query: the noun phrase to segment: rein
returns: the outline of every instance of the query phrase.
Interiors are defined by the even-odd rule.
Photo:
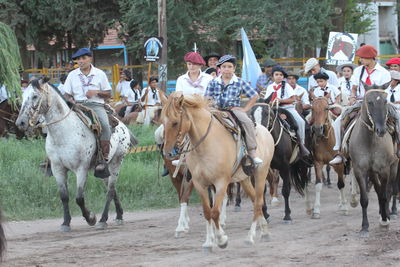
[[[373,125],[369,125],[364,119],[360,117],[361,122],[366,126],[369,131],[374,132],[375,126],[375,124],[372,117],[368,107],[367,102],[366,104],[364,100],[365,108],[366,106],[367,115],[369,122]],[[365,99],[367,94],[371,92],[385,92],[384,90],[378,89],[371,89],[367,91],[366,91],[364,99]],[[387,121],[388,113],[388,111],[387,110],[385,117],[385,121]]]
[[[317,99],[322,99],[326,101],[328,105],[328,109],[327,107],[325,110],[327,114],[326,118],[323,124],[323,129],[324,129],[328,128],[327,132],[325,131],[322,132],[326,132],[326,136],[324,133],[322,136],[324,139],[328,139],[329,137],[329,135],[332,129],[332,119],[330,114],[329,113],[330,109],[329,108],[329,102],[325,97],[321,97]]]

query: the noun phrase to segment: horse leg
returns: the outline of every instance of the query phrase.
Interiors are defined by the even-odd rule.
[[[70,225],[71,217],[69,207],[69,197],[67,181],[67,169],[54,163],[53,163],[51,167],[57,182],[59,190],[60,198],[62,202],[63,206],[64,216],[64,220],[60,228],[61,233],[62,232],[70,232],[71,230]]]
[[[315,160],[314,165],[316,177],[315,192],[315,198],[312,216],[311,218],[314,219],[319,219],[320,217],[320,195],[322,188],[322,180],[323,170],[322,172],[323,164],[320,162]]]
[[[228,200],[228,196],[229,195],[225,194],[223,200],[221,208],[220,219],[220,225],[223,229],[225,227],[226,221],[226,212]]]
[[[270,220],[270,215],[268,213],[267,208],[267,204],[266,204],[267,202],[265,197],[267,189],[267,185],[265,184],[264,194],[263,195],[263,199],[262,212],[265,219],[269,224]]]
[[[211,252],[213,247],[214,239],[214,233],[211,218],[211,211],[208,194],[208,189],[207,187],[202,185],[196,181],[192,178],[193,184],[200,196],[203,209],[204,216],[206,220],[206,240],[203,244],[202,247],[204,252]]]
[[[337,186],[340,192],[340,198],[339,209],[342,213],[344,215],[348,215],[348,210],[349,210],[346,199],[344,187],[345,187],[344,174],[344,165],[342,164],[340,165],[336,165],[335,164],[334,169],[338,176],[338,179]]]
[[[360,189],[360,203],[362,207],[362,216],[363,214],[362,223],[362,227],[360,232],[360,236],[364,238],[368,237],[369,235],[368,231],[369,227],[368,217],[367,214],[368,203],[367,184],[367,177],[366,175],[362,175],[358,173],[359,171],[354,170]]]
[[[188,202],[193,188],[193,183],[191,179],[188,183],[184,178],[181,182],[180,204],[180,215],[178,221],[178,225],[176,229],[175,230],[175,237],[181,237],[185,235],[185,234],[189,232],[189,223],[190,221],[187,209]]]
[[[279,202],[278,198],[277,197],[278,194],[277,193],[279,181],[279,174],[277,171],[271,170],[268,174],[267,179],[270,187],[271,205],[272,207],[278,206]]]
[[[353,175],[351,175],[351,203],[350,201],[351,207],[353,207],[354,208],[358,206],[357,194],[359,190],[357,183],[358,183],[355,176]]]
[[[236,183],[237,189],[235,202],[235,206],[234,210],[235,212],[239,212],[241,209],[241,184],[238,182]]]
[[[331,167],[328,163],[326,166],[327,180],[326,179],[327,184],[326,184],[328,188],[332,188],[332,186],[330,177],[330,173]]]
[[[289,224],[290,224],[292,220],[290,215],[291,213],[291,211],[289,205],[289,199],[291,187],[290,180],[290,175],[291,175],[288,169],[289,168],[285,168],[280,171],[280,174],[283,180],[282,192],[283,198],[284,196],[285,208],[285,215],[283,219],[283,222]]]
[[[123,212],[122,207],[119,201],[118,198],[115,185],[118,178],[119,171],[123,158],[122,156],[114,156],[114,157],[109,164],[110,177],[108,179],[107,195],[106,200],[105,206],[103,210],[102,216],[100,220],[96,225],[96,229],[103,230],[107,228],[107,222],[108,218],[109,206],[112,200],[114,200],[116,208],[117,214],[116,223],[120,226],[123,222],[122,216]],[[116,198],[118,201],[115,201]]]
[[[224,179],[224,180],[217,184],[215,184],[215,187],[216,191],[214,205],[211,210],[211,218],[213,219],[215,230],[216,239],[218,247],[222,248],[226,248],[228,243],[228,238],[221,226],[220,223],[220,216],[222,203],[226,195],[228,184],[228,179]]]
[[[260,225],[261,235],[261,240],[265,241],[269,241],[270,239],[270,235],[268,230],[268,226],[267,222],[262,213],[262,209],[263,205],[266,205],[265,202],[264,198],[265,194],[265,188],[266,184],[265,177],[263,177],[262,172],[258,171],[255,177],[255,192],[254,213],[253,221],[251,226],[249,234],[254,234],[253,237],[254,239],[257,225],[258,224]],[[269,165],[267,169],[268,171],[269,167]]]
[[[250,178],[246,178],[248,179],[243,180],[240,182],[244,190],[248,196],[249,196],[253,203],[254,207],[254,212],[256,212],[255,208],[256,194],[255,190],[251,182]],[[245,243],[249,245],[253,245],[254,243],[254,238],[256,234],[256,231],[257,221],[254,226],[254,218],[247,237],[245,241]]]
[[[84,195],[84,191],[86,183],[87,177],[87,170],[81,169],[82,170],[78,170],[76,174],[77,178],[77,187],[76,202],[80,208],[82,212],[82,215],[90,226],[92,226],[96,224],[97,218],[96,220],[96,215],[88,210],[85,205]]]
[[[396,172],[396,173],[391,180],[392,181],[391,186],[392,192],[391,197],[392,195],[392,206],[390,214],[390,218],[392,219],[396,219],[397,217],[397,197],[399,190],[400,172],[399,166],[394,172]]]

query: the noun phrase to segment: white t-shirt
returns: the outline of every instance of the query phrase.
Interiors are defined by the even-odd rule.
[[[301,96],[301,100],[303,104],[310,104],[309,97],[309,95],[306,89],[301,86],[297,84],[296,85],[295,89],[294,87],[294,92],[296,96]]]
[[[125,93],[124,97],[127,97],[127,101],[131,103],[140,102],[141,94],[140,90],[138,89],[131,89]],[[136,91],[136,96],[135,94]]]
[[[325,92],[328,93],[330,93],[330,97],[331,103],[334,103],[337,96],[338,96],[342,93],[341,92],[337,87],[332,85],[328,83],[326,87],[327,88],[322,89],[322,88],[318,86],[318,87],[314,89],[314,95],[317,97],[321,97],[325,96]]]
[[[400,84],[393,89],[392,89],[390,85],[385,91],[388,95],[387,96],[387,100],[388,102],[392,102],[391,99],[392,93],[394,96],[394,102],[399,102],[400,100]],[[398,110],[399,108],[400,110],[400,104],[394,104]]]
[[[355,79],[353,74],[348,81],[349,82],[349,86],[347,85],[347,81],[345,77],[343,76],[339,78],[339,87],[338,87],[342,93],[343,94],[348,95],[346,96],[351,96],[352,90],[353,85],[355,85]]]
[[[60,83],[58,87],[59,92],[63,95],[65,94],[64,88],[64,84]]]
[[[370,73],[370,78],[372,85],[376,85],[380,86],[385,84],[391,81],[391,77],[390,72],[383,67],[378,63],[377,62],[371,74]],[[357,98],[363,98],[365,94],[365,92],[364,85],[360,82],[360,78],[363,67],[364,66],[360,66],[355,69],[353,74],[354,78],[354,84],[358,86],[357,93]],[[361,79],[362,82],[366,82],[366,80],[368,76],[366,69],[365,69]]]
[[[142,105],[146,105],[150,106],[159,105],[161,104],[161,100],[160,98],[159,91],[157,88],[153,94],[153,90],[150,89],[152,88],[147,87],[142,90],[141,98],[142,97],[143,97],[148,89],[149,93],[147,95],[147,101],[142,101]]]
[[[319,72],[326,73],[329,77],[328,83],[335,86],[335,87],[339,87],[339,84],[337,76],[335,72],[321,68],[321,71]],[[318,87],[318,85],[316,81],[313,76],[312,74],[309,78],[308,85],[308,91],[310,91],[310,89]]]
[[[93,96],[92,98],[88,99],[86,96],[87,91],[92,90],[110,91],[111,89],[108,79],[105,73],[101,70],[91,65],[91,69],[89,74],[87,76],[83,74],[79,68],[74,70],[69,73],[64,85],[64,92],[74,97],[74,101],[83,101],[94,102],[104,104],[104,99],[97,96]]]
[[[194,94],[204,95],[204,94],[209,83],[213,78],[212,76],[206,73],[200,71],[200,73],[198,79],[194,82],[192,82],[189,76],[189,75],[188,71],[186,74],[179,76],[176,83],[176,91],[182,91],[184,96],[185,95]]]
[[[125,96],[129,93],[130,90],[131,92],[130,83],[132,81],[128,81],[124,80],[125,81],[121,81],[117,84],[116,91],[120,93],[120,95],[124,97]]]
[[[278,91],[277,89],[277,98],[279,98],[283,100],[287,99],[295,95],[293,88],[286,82],[285,83],[285,88],[283,97],[281,96],[282,90],[282,88],[281,87]],[[279,85],[274,82],[272,84],[268,85],[267,90],[266,88],[265,99],[266,99],[275,92],[274,87]]]
[[[6,100],[8,99],[8,94],[6,90],[6,88],[3,84],[0,88],[0,103],[1,103]]]

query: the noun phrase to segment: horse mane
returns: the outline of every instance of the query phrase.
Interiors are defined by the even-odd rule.
[[[162,118],[166,117],[174,120],[178,119],[178,115],[181,111],[181,108],[186,109],[203,109],[210,110],[210,101],[202,96],[197,94],[187,95],[183,95],[182,92],[173,92],[169,97],[162,111]]]
[[[57,93],[66,104],[71,108],[71,103],[68,101],[66,99],[61,93],[57,87],[53,84],[49,82],[50,80],[50,78],[46,77],[41,78],[43,79],[35,79],[31,81],[31,85],[35,88],[39,89],[40,90],[42,89],[41,84],[45,84],[47,83],[50,87],[51,88]]]

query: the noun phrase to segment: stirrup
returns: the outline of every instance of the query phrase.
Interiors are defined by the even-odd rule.
[[[329,165],[334,165],[343,163],[343,161],[344,161],[342,156],[339,154],[337,154],[334,159],[332,159],[329,163]]]
[[[263,163],[263,160],[258,157],[254,157],[256,158],[253,158],[253,161],[255,165],[259,165]]]

